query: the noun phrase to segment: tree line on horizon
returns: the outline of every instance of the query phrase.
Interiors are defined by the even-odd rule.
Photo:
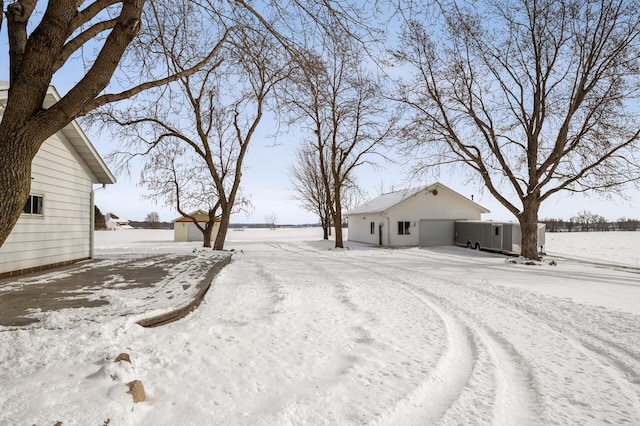
[[[615,221],[611,221],[600,215],[585,210],[572,217],[567,220],[559,218],[547,218],[540,220],[540,223],[544,223],[546,227],[546,232],[591,232],[614,231],[640,231],[640,220],[623,217]]]

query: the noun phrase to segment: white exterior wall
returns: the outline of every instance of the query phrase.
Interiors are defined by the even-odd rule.
[[[0,273],[7,272],[70,261],[90,257],[92,217],[91,193],[94,176],[61,132],[45,141],[32,162],[31,194],[44,196],[43,215],[22,215],[6,241],[0,249]]]
[[[379,225],[383,223],[383,245],[388,244],[387,233],[387,219],[383,216],[379,214],[365,214],[361,215],[349,215],[348,232],[348,240],[351,241],[375,245],[379,245]],[[374,234],[371,234],[370,229],[370,222],[374,222]]]
[[[383,245],[396,246],[419,246],[419,223],[420,219],[481,220],[481,211],[476,205],[443,187],[438,187],[438,195],[433,195],[431,190],[425,190],[401,202],[384,213],[380,214],[359,214],[349,215],[349,240],[378,245],[378,224],[383,222]],[[398,235],[398,221],[410,221],[410,235]],[[376,235],[370,235],[370,221],[376,221]]]

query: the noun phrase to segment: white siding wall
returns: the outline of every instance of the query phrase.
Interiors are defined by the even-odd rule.
[[[92,186],[92,174],[64,136],[60,132],[43,143],[32,164],[31,193],[44,196],[44,215],[22,215],[8,238],[0,250],[0,273],[1,273],[90,257],[91,202],[90,197]]]
[[[349,241],[359,242],[368,244],[377,245],[379,244],[379,225],[383,222],[383,245],[386,245],[388,242],[386,237],[387,233],[387,219],[380,215],[354,215],[349,216],[348,233],[348,237]],[[370,226],[371,222],[374,222],[374,234],[371,234],[371,230]]]

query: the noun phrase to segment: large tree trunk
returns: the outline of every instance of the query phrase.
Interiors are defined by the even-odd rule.
[[[15,131],[11,131],[7,127],[0,131],[0,151],[4,153],[0,166],[0,204],[3,212],[0,216],[0,247],[3,245],[20,216],[30,192],[31,180],[31,164],[39,145],[31,141],[26,137],[22,137]]]
[[[539,254],[537,237],[538,221],[538,211],[541,204],[536,200],[525,200],[522,213],[518,215],[521,231],[521,255],[527,259],[538,260],[539,258]]]

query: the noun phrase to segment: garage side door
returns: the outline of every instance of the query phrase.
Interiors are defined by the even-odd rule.
[[[190,223],[188,226],[188,230],[187,241],[203,241],[204,239],[202,232],[198,229],[194,223]]]
[[[454,220],[421,220],[419,223],[419,246],[424,247],[454,245]]]

